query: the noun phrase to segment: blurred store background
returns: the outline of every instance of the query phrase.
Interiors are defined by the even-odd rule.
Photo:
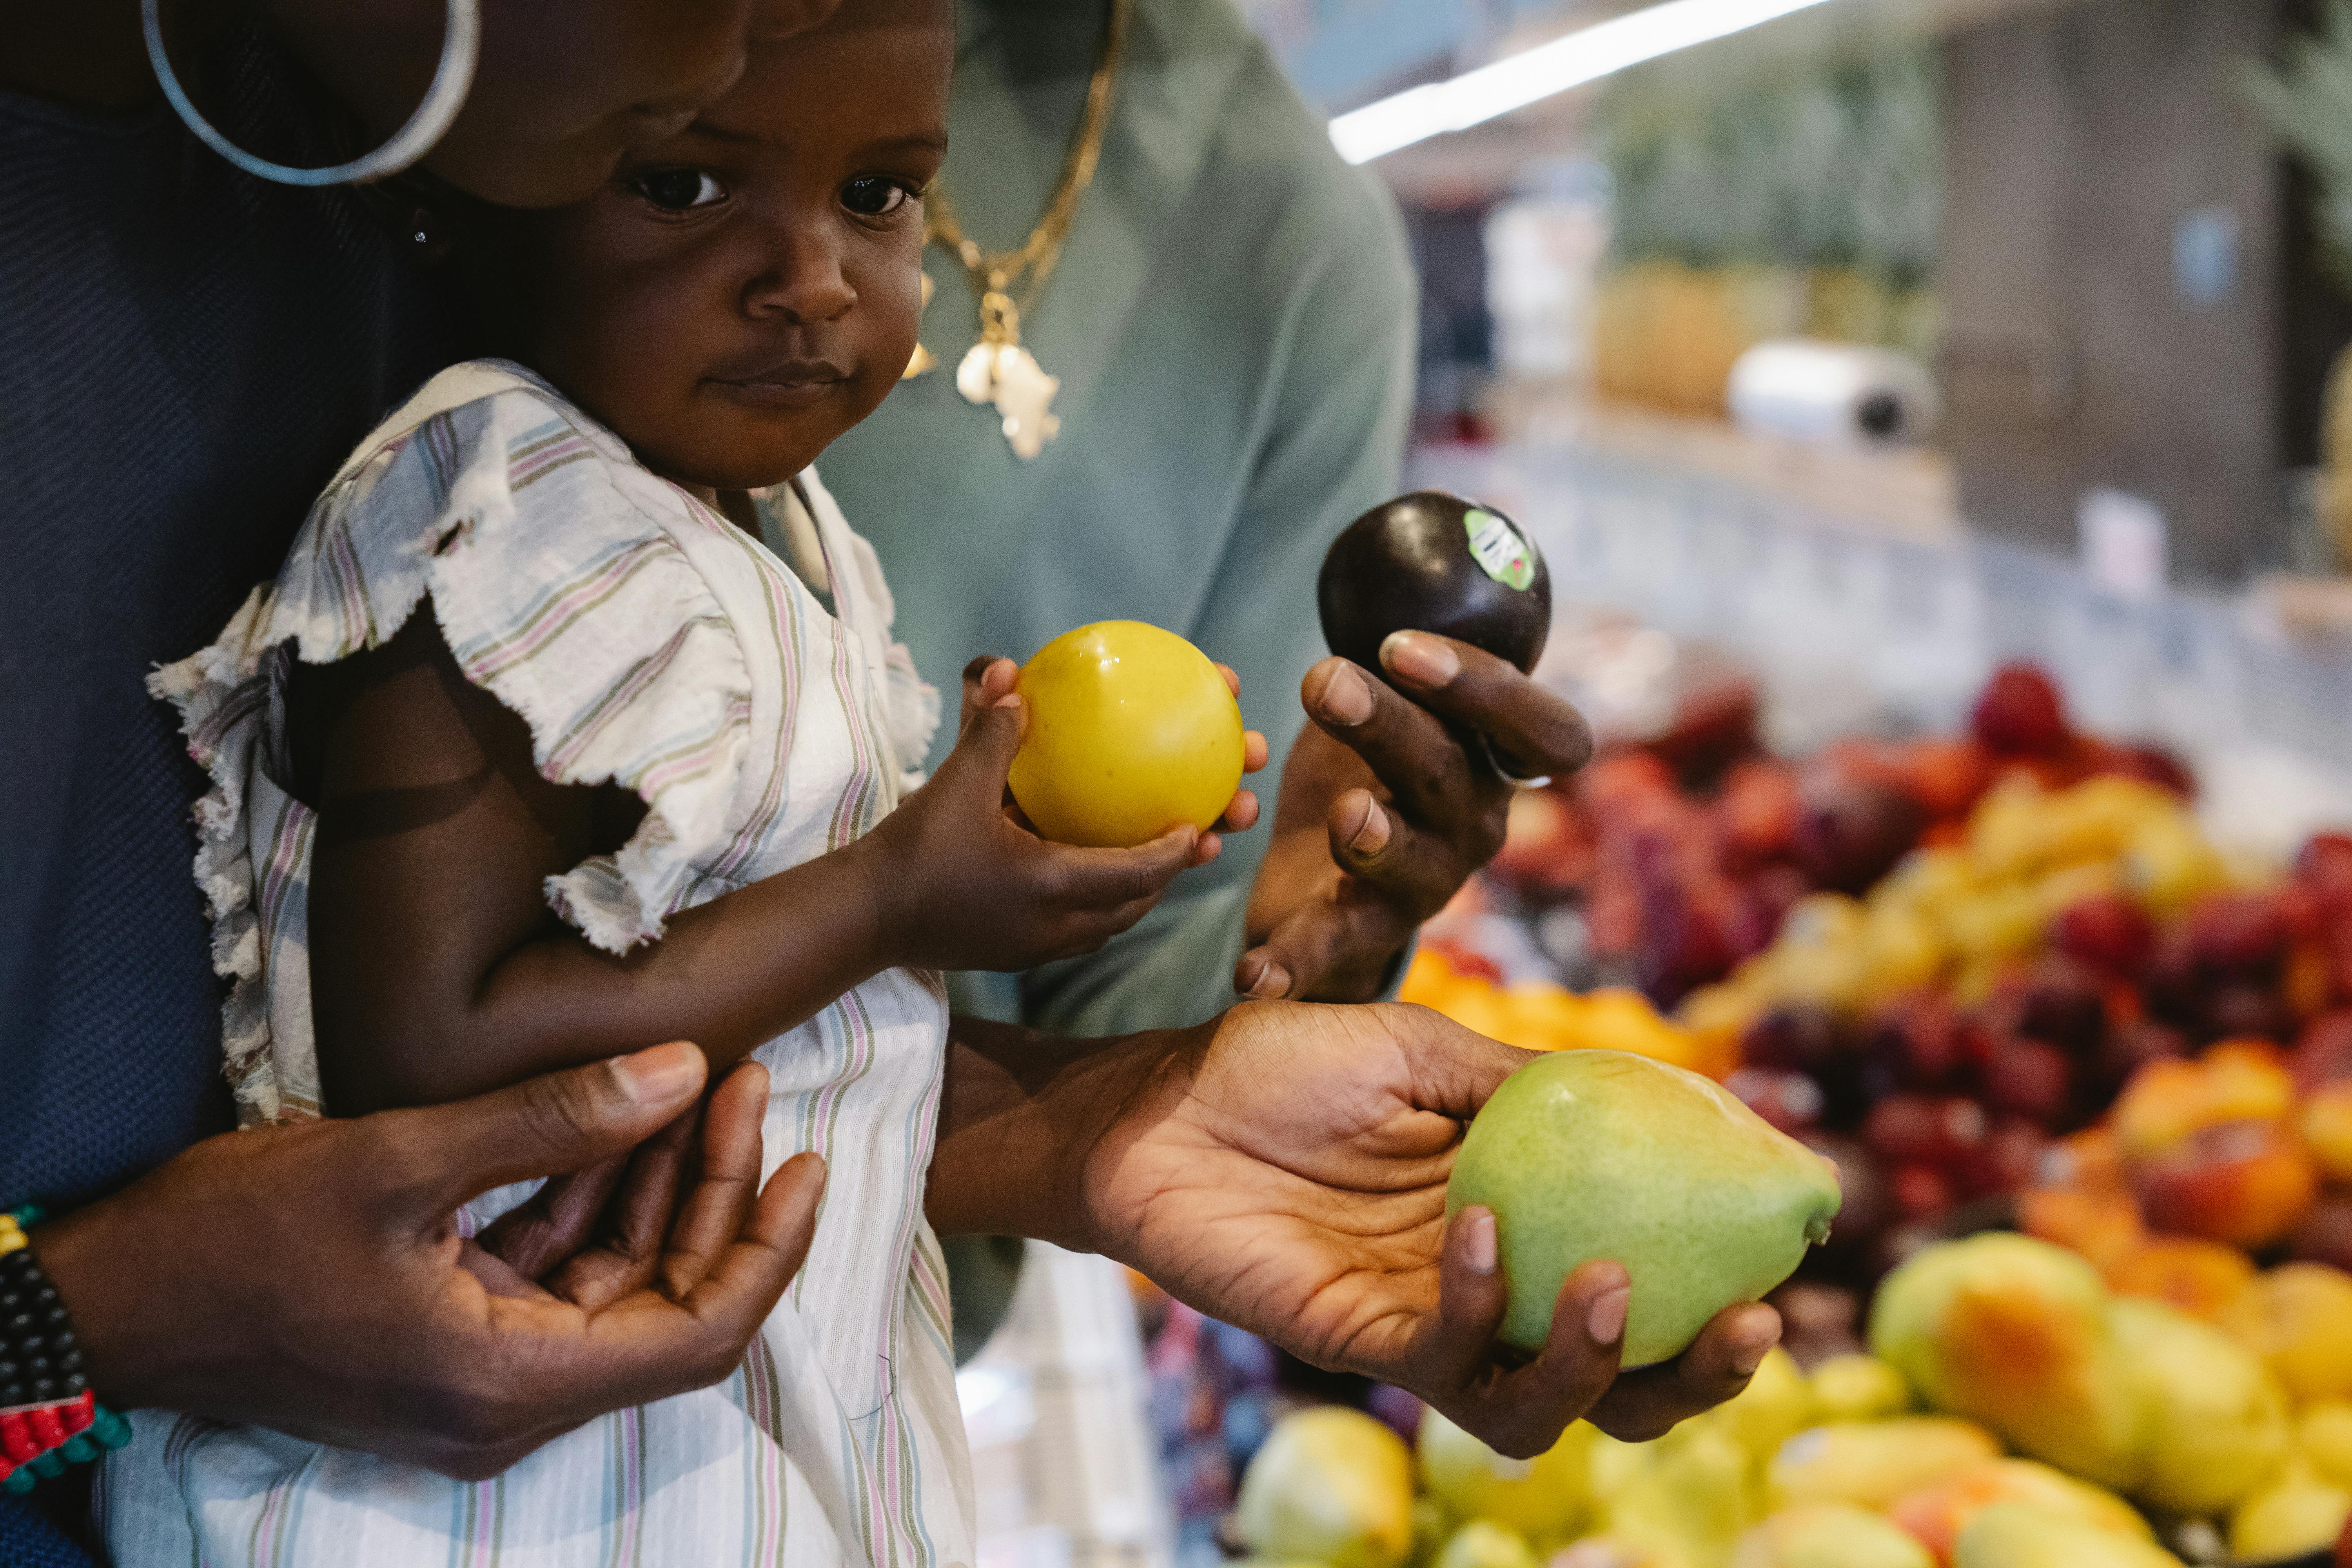
[[[2352,1342],[2336,1373],[2298,1380],[2304,1332],[2263,1306],[2315,1289],[2351,1331],[2352,1143],[2326,1121],[2352,1055],[2352,3],[2311,0],[1239,0],[1304,92],[1397,195],[1422,273],[1415,481],[1478,498],[1524,522],[1549,556],[1559,609],[1542,674],[1579,697],[1604,740],[1603,760],[1577,783],[1523,796],[1504,859],[1427,931],[1406,994],[1517,1045],[1630,1048],[1706,1071],[1840,1161],[1850,1199],[1838,1241],[1783,1292],[1795,1373],[1863,1348],[1869,1293],[1897,1260],[1969,1228],[2015,1226],[2089,1257],[2115,1292],[2159,1298],[2272,1360],[2302,1423],[2352,1418]],[[1160,1482],[1102,1479],[1111,1521],[1001,1530],[997,1563],[1213,1562],[1247,1545],[1234,1498],[1273,1424],[1304,1405],[1350,1404],[1412,1439],[1422,1415],[1407,1397],[1317,1373],[1133,1282],[1143,1350],[1085,1261],[1059,1258],[1026,1279],[1012,1328],[967,1373],[967,1398],[1002,1414],[1083,1385],[1145,1391]],[[2333,1541],[2352,1508],[2352,1461],[2296,1437],[2226,1506],[2169,1507],[2133,1492],[2178,1562],[2269,1562]],[[1738,1530],[1686,1540],[1634,1518],[1612,1542],[1602,1470],[1628,1496],[1686,1458],[1607,1458],[1531,1539],[1559,1568],[1720,1568],[1794,1484],[1757,1452]],[[1530,60],[1566,81],[1618,18],[1650,17],[1696,37],[1736,16],[1756,24],[1610,71],[1459,131],[1465,78],[1499,102]],[[2224,1124],[2263,1146],[2207,1162],[2285,1195],[2258,1217],[2139,1162],[2207,1158],[2126,1136],[2152,1115],[2187,1141]],[[1097,1325],[1067,1362],[1007,1348],[1056,1310]],[[1432,1562],[1455,1518],[1424,1496],[1415,1562]],[[1799,1426],[1844,1407],[1799,1377]],[[1103,1440],[1087,1464],[1144,1462]]]

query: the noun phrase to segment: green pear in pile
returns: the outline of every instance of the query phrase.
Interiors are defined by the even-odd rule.
[[[1570,1050],[1543,1056],[1510,1076],[1481,1110],[1465,1137],[1447,1189],[1447,1214],[1478,1204],[1494,1211],[1509,1302],[1501,1337],[1523,1350],[1538,1351],[1547,1341],[1556,1300],[1567,1277],[1588,1260],[1614,1259],[1626,1268],[1632,1284],[1622,1363],[1629,1368],[1664,1362],[1681,1352],[1718,1310],[1759,1297],[1791,1275],[1809,1246],[1825,1240],[1841,1200],[1833,1165],[1766,1123],[1735,1097],[1705,1077],[1645,1058],[1609,1050]]]

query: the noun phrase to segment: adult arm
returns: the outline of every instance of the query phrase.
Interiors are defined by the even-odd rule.
[[[1358,1372],[1406,1387],[1507,1455],[1535,1455],[1580,1415],[1623,1437],[1649,1437],[1737,1393],[1780,1335],[1778,1314],[1757,1303],[1727,1308],[1675,1363],[1617,1375],[1629,1282],[1617,1263],[1589,1263],[1562,1288],[1548,1347],[1531,1362],[1501,1350],[1496,1339],[1507,1302],[1491,1212],[1473,1207],[1446,1222],[1444,1190],[1466,1121],[1528,1054],[1500,1046],[1420,1008],[1243,1005],[1208,1026],[1098,1042],[1043,1038],[1012,1026],[956,1019],[927,1211],[940,1232],[1024,1235],[1119,1258],[1205,1313],[1255,1332],[1318,1366]]]
[[[698,1155],[681,1159],[707,1069],[698,1051],[673,1043],[454,1105],[225,1134],[197,1144],[121,1193],[35,1228],[37,1253],[72,1313],[100,1400],[256,1425],[476,1479],[498,1473],[553,1436],[599,1414],[710,1384],[730,1373],[807,1251],[824,1170],[815,1155],[798,1156],[759,1188],[765,1075],[754,1065],[730,1074],[712,1099]],[[553,1217],[507,1251],[532,1258],[524,1267],[456,1233],[455,1209],[495,1185],[589,1169],[643,1144],[650,1151],[621,1189],[620,1227],[583,1247],[578,1225]]]

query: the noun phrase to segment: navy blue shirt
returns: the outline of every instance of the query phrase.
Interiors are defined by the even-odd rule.
[[[273,575],[313,496],[380,415],[453,355],[436,290],[350,193],[295,191],[247,178],[204,148],[165,110],[131,119],[94,115],[0,91],[0,1203],[71,1204],[117,1185],[230,1120],[218,1069],[219,987],[210,968],[206,916],[191,876],[190,808],[201,784],[165,708],[143,691],[146,672],[209,642],[253,585]],[[221,118],[248,133],[302,121],[280,68],[247,42],[226,72]]]

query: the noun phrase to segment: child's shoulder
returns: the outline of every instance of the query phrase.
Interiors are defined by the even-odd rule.
[[[385,475],[405,463],[434,481],[436,489],[452,488],[464,477],[504,481],[518,490],[564,466],[587,461],[593,468],[642,471],[624,443],[531,370],[503,360],[475,360],[454,364],[437,373],[360,443],[321,498],[322,508],[353,493],[370,494]]]

